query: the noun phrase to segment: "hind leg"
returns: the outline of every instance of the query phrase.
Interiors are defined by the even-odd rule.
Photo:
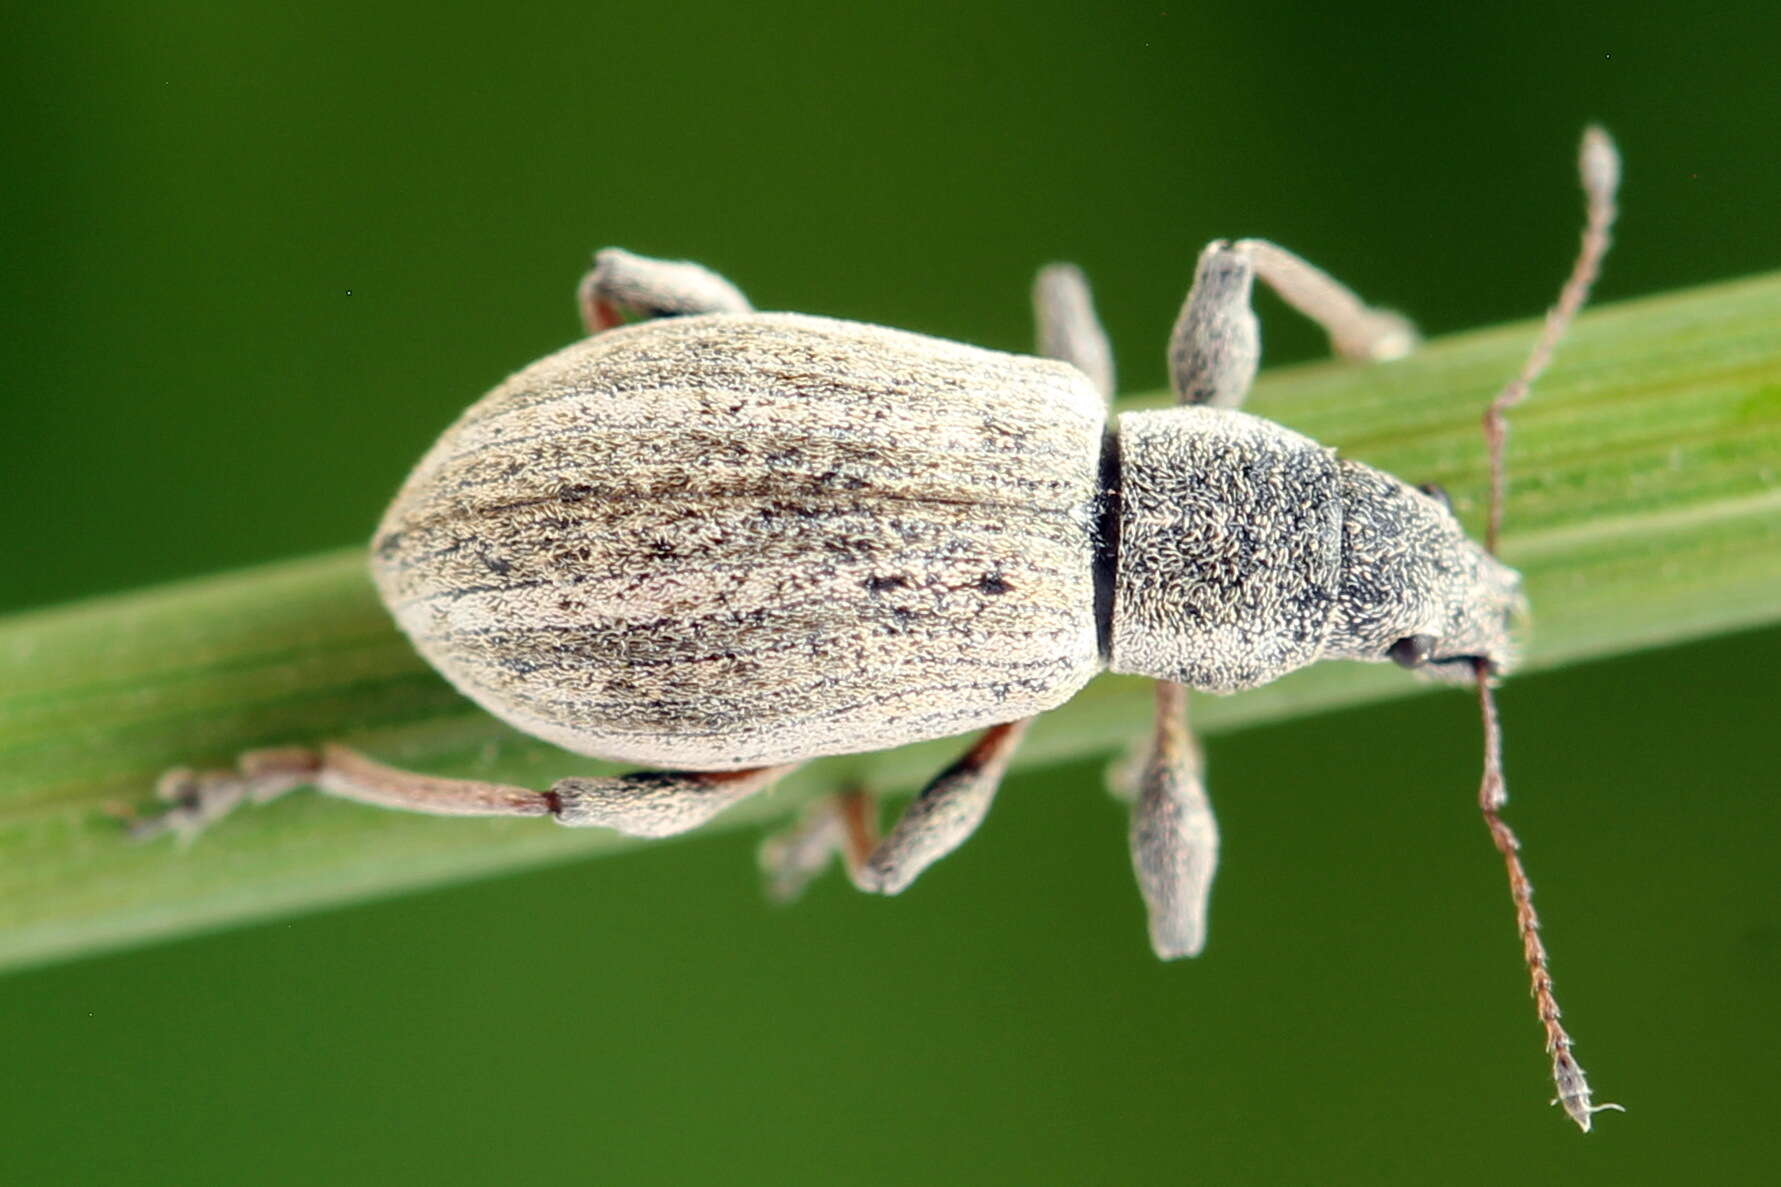
[[[693,262],[655,260],[612,247],[595,253],[595,264],[578,285],[578,300],[584,325],[590,335],[633,321],[711,313],[750,313],[752,307],[740,290],[720,275]]]
[[[550,816],[563,825],[605,827],[636,837],[664,837],[698,827],[738,800],[766,788],[796,768],[790,765],[717,772],[641,772],[602,778],[566,778],[544,791],[482,781],[440,778],[386,766],[341,745],[329,744],[316,748],[295,747],[245,752],[234,771],[196,772],[182,767],[165,773],[157,787],[157,796],[171,805],[163,813],[131,823],[131,834],[141,840],[170,832],[189,839],[243,802],[262,803],[302,786],[312,786],[328,794],[366,804],[443,816]]]

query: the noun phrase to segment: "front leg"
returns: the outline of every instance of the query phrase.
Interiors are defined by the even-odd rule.
[[[1205,945],[1207,906],[1218,859],[1219,833],[1202,777],[1199,749],[1188,727],[1186,687],[1160,680],[1156,684],[1156,716],[1151,749],[1140,776],[1131,815],[1130,842],[1135,875],[1148,910],[1149,934],[1154,952],[1163,960],[1198,955]]]
[[[1260,327],[1251,306],[1253,283],[1258,276],[1286,301],[1325,329],[1336,352],[1344,357],[1372,360],[1400,357],[1415,344],[1414,328],[1397,313],[1365,306],[1349,289],[1297,256],[1267,241],[1213,241],[1200,255],[1192,287],[1172,332],[1168,359],[1177,402],[1235,409],[1246,398],[1260,361]],[[1206,790],[1200,752],[1187,723],[1187,688],[1159,680],[1151,746],[1135,790],[1130,831],[1133,866],[1147,906],[1152,947],[1164,960],[1197,954],[1204,948],[1208,901],[1218,859],[1218,830]]]
[[[1197,264],[1194,282],[1172,332],[1169,349],[1170,373],[1178,402],[1237,408],[1246,396],[1260,361],[1260,328],[1251,307],[1253,281],[1258,276],[1289,304],[1326,330],[1334,351],[1345,358],[1375,362],[1404,356],[1416,345],[1415,328],[1398,313],[1365,305],[1351,290],[1291,252],[1261,239],[1214,241],[1204,249]]]
[[[1164,960],[1199,954],[1205,944],[1207,905],[1217,863],[1218,831],[1201,774],[1200,752],[1186,724],[1186,687],[1163,681],[1156,682],[1156,714],[1150,749],[1134,785],[1116,776],[1112,781],[1116,796],[1132,799],[1129,837],[1134,873],[1147,908],[1152,949]],[[1260,349],[1248,303],[1253,273],[1244,258],[1208,248],[1182,320],[1200,349],[1201,369],[1223,370],[1213,385],[1245,392]],[[1075,266],[1057,263],[1041,270],[1033,288],[1040,352],[1073,364],[1093,379],[1109,400],[1114,389],[1111,349],[1095,314],[1087,280]]]

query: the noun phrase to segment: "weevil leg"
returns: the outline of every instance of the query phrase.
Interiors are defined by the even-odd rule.
[[[1217,859],[1218,832],[1201,776],[1200,752],[1186,725],[1186,687],[1157,681],[1157,720],[1147,753],[1135,752],[1111,765],[1106,776],[1110,793],[1131,805],[1131,846],[1135,871],[1148,911],[1152,948],[1165,959],[1198,954],[1205,944],[1207,903]],[[1255,373],[1260,341],[1249,302],[1254,272],[1245,258],[1207,249],[1171,348],[1171,362],[1186,358],[1201,374],[1189,384],[1205,389],[1197,400],[1185,397],[1183,402],[1212,402],[1209,397],[1225,393],[1225,404],[1239,403]],[[1070,362],[1094,380],[1110,400],[1114,391],[1111,349],[1095,315],[1086,279],[1074,265],[1056,264],[1041,270],[1033,286],[1040,354]],[[1177,370],[1177,392],[1184,390]],[[1192,350],[1180,346],[1185,336]]]
[[[1115,374],[1111,345],[1094,309],[1091,291],[1084,273],[1072,263],[1053,263],[1041,269],[1035,277],[1032,294],[1037,332],[1037,352],[1043,356],[1069,363],[1088,376],[1103,396],[1111,400],[1115,390]]]
[[[1260,328],[1252,307],[1253,283],[1258,276],[1289,304],[1325,330],[1337,355],[1362,360],[1386,360],[1407,354],[1417,342],[1414,327],[1397,312],[1366,306],[1351,290],[1291,252],[1263,240],[1214,241],[1201,252],[1191,288],[1174,326],[1169,345],[1170,377],[1179,403],[1235,408],[1246,398],[1260,361]],[[1150,751],[1142,766],[1124,764],[1109,779],[1115,796],[1132,801],[1131,840],[1134,868],[1148,908],[1152,947],[1165,959],[1198,954],[1205,944],[1207,903],[1217,863],[1218,833],[1203,778],[1200,753],[1186,720],[1186,687],[1160,680],[1156,686],[1157,715]]]
[[[681,771],[640,772],[605,778],[571,778],[558,781],[546,795],[552,802],[552,814],[560,824],[573,827],[592,826],[609,828],[635,837],[664,837],[695,829],[729,806],[778,782],[800,765],[796,763],[731,771],[705,772]]]
[[[978,827],[989,808],[1011,757],[1033,719],[1028,718],[988,728],[965,754],[939,774],[911,802],[891,832],[860,862],[850,862],[850,876],[861,890],[893,896],[907,888],[923,870],[961,845]]]
[[[1260,360],[1260,335],[1251,300],[1254,279],[1259,277],[1290,305],[1325,329],[1335,353],[1347,358],[1376,361],[1401,357],[1413,348],[1417,339],[1413,324],[1395,312],[1365,305],[1353,292],[1300,257],[1265,240],[1214,241],[1203,250],[1197,264],[1193,285],[1174,326],[1168,350],[1171,376],[1178,402],[1235,408],[1245,399]]]
[[[1139,777],[1130,823],[1130,843],[1135,874],[1148,910],[1149,935],[1156,954],[1164,960],[1196,955],[1205,947],[1208,900],[1218,860],[1218,830],[1203,780],[1199,749],[1187,726],[1185,686],[1159,680],[1156,684],[1156,717],[1152,748]]]
[[[1172,331],[1169,346],[1169,367],[1177,402],[1234,408],[1245,398],[1258,367],[1260,355],[1259,326],[1250,304],[1255,270],[1250,260],[1225,241],[1215,241],[1203,250],[1197,263],[1193,283]]]
[[[735,802],[774,783],[795,767],[790,765],[718,772],[640,772],[601,778],[566,778],[543,792],[497,783],[436,777],[386,766],[343,746],[330,744],[315,748],[296,747],[246,752],[235,771],[196,772],[183,768],[170,771],[158,782],[157,795],[172,806],[161,814],[131,823],[131,834],[140,839],[171,832],[189,838],[243,802],[262,802],[309,784],[330,795],[372,805],[442,816],[550,816],[567,827],[602,826],[636,837],[663,837],[696,828]]]
[[[1233,248],[1251,259],[1257,275],[1284,301],[1323,329],[1330,339],[1332,351],[1341,357],[1361,361],[1384,361],[1404,357],[1414,349],[1419,338],[1412,322],[1393,310],[1365,305],[1353,291],[1294,253],[1263,239],[1242,239]]]
[[[767,837],[758,848],[758,863],[767,880],[767,895],[773,902],[786,903],[796,900],[813,880],[825,872],[836,856],[841,854],[852,881],[878,843],[876,799],[867,791],[853,787],[846,791],[824,796],[809,804],[796,823]]]
[[[156,798],[169,806],[157,815],[129,820],[130,835],[142,841],[170,832],[186,842],[242,803],[265,803],[297,788],[313,783],[320,763],[317,752],[303,746],[250,750],[239,756],[235,770],[198,771],[184,766],[164,772],[155,786]]]
[[[771,897],[783,902],[796,897],[838,851],[853,885],[865,892],[893,895],[905,890],[922,871],[960,846],[977,828],[989,809],[1008,762],[1033,718],[990,727],[962,757],[937,775],[908,806],[889,835],[878,839],[876,798],[858,788],[827,797],[813,805],[796,825],[767,839],[758,852]]]
[[[664,261],[641,256],[616,248],[605,248],[594,255],[594,266],[578,285],[578,300],[583,322],[590,336],[630,321],[709,313],[750,312],[753,308],[739,289],[719,274],[689,261]]]
[[[841,819],[833,796],[824,796],[809,805],[796,823],[764,838],[757,851],[758,864],[766,879],[766,893],[775,903],[789,903],[799,898],[809,884],[826,870],[843,843]]]

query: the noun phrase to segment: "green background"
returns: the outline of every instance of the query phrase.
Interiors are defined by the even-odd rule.
[[[1030,340],[1025,289],[1033,265],[1063,256],[1090,270],[1131,391],[1162,382],[1162,343],[1200,244],[1215,235],[1271,235],[1439,332],[1532,315],[1549,301],[1576,238],[1572,145],[1588,118],[1613,129],[1628,159],[1621,241],[1600,291],[1605,300],[1781,267],[1779,19],[1770,6],[1076,5],[887,5],[39,5],[8,10],[0,109],[5,301],[2,610],[333,547],[365,536],[397,480],[445,422],[500,375],[576,334],[571,292],[589,249],[608,243],[711,262],[763,305],[864,318],[1013,349]],[[1463,698],[1433,697],[1217,739],[1209,754],[1226,846],[1208,953],[1167,967],[1147,955],[1117,809],[1089,764],[1014,779],[982,834],[899,901],[866,900],[830,879],[792,911],[759,900],[747,835],[712,837],[13,976],[0,982],[0,1182],[135,1183],[1370,1183],[1772,1182],[1781,1015],[1776,709],[1781,630],[1515,681],[1504,694],[1515,801],[1571,1022],[1600,1093],[1631,1108],[1583,1139],[1545,1101],[1549,1093],[1499,870],[1472,809],[1477,726]],[[1265,303],[1271,360],[1311,357],[1317,335]]]

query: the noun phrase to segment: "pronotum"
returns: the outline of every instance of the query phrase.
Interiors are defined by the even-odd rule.
[[[371,569],[382,598],[421,654],[465,694],[514,727],[578,753],[665,768],[609,778],[564,778],[545,791],[402,772],[336,744],[247,752],[233,771],[168,771],[157,789],[170,808],[133,826],[138,836],[197,831],[236,805],[306,785],[362,802],[437,814],[541,816],[653,838],[692,829],[810,759],[983,730],[964,755],[932,780],[882,839],[865,793],[830,796],[761,850],[775,893],[792,897],[837,854],[861,890],[895,895],[975,830],[1027,725],[1105,670],[1155,678],[1157,712],[1148,756],[1130,783],[1132,858],[1158,956],[1199,953],[1219,840],[1185,713],[1185,690],[1234,693],[1320,659],[1389,660],[1438,680],[1476,685],[1487,731],[1480,805],[1506,867],[1561,1105],[1586,1132],[1598,1110],[1560,1021],[1518,842],[1498,814],[1504,798],[1492,681],[1511,667],[1520,578],[1493,557],[1502,504],[1505,410],[1525,397],[1587,293],[1607,244],[1619,163],[1607,136],[1590,128],[1580,158],[1590,212],[1577,264],[1522,373],[1485,412],[1493,490],[1486,548],[1468,538],[1438,489],[1414,487],[1241,410],[1261,353],[1249,295],[1257,277],[1327,331],[1337,354],[1364,361],[1397,357],[1414,346],[1413,328],[1266,240],[1214,241],[1203,252],[1168,346],[1176,408],[1109,415],[1112,359],[1082,274],[1068,264],[1044,268],[1033,287],[1041,358],[1004,354],[875,326],[789,313],[757,313],[731,283],[699,266],[603,250],[578,290],[587,338],[518,372],[466,411],[418,463],[375,532]]]

